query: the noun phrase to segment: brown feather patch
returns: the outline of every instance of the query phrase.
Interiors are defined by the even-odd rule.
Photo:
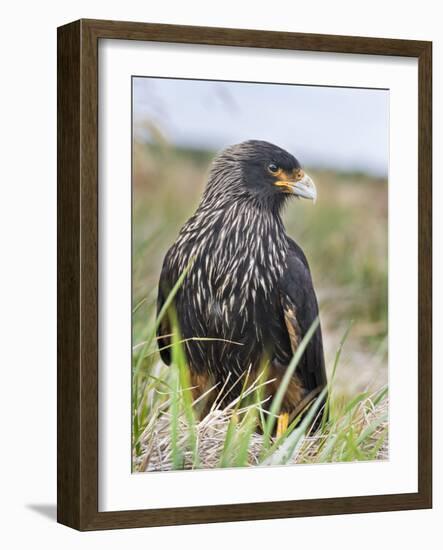
[[[286,412],[291,413],[299,404],[302,400],[305,394],[304,388],[296,374],[294,374],[289,383],[281,405],[281,412]],[[275,396],[285,374],[285,369],[281,366],[270,365],[268,378],[273,381],[269,383],[266,387],[267,396]]]
[[[296,310],[294,306],[290,306],[286,303],[283,304],[284,316],[285,323],[289,336],[292,351],[294,354],[299,345],[301,340],[301,332],[296,316]]]

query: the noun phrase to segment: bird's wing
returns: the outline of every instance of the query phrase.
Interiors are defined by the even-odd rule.
[[[170,321],[168,314],[164,314],[157,329],[157,342],[161,357],[164,363],[168,366],[171,362],[171,353],[170,349],[171,341],[171,330],[172,332]],[[157,303],[157,316],[158,316],[164,304],[171,289],[170,282],[168,260],[168,254],[164,261],[160,277],[158,290]]]
[[[280,283],[280,298],[285,323],[291,346],[292,355],[308,330],[319,314],[317,301],[307,260],[302,250],[292,239],[288,239],[289,247],[287,269]],[[296,373],[308,393],[316,390],[320,390],[327,384],[321,328],[319,325],[308,344],[306,349],[296,369]]]

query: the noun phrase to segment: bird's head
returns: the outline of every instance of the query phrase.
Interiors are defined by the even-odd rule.
[[[289,197],[305,198],[315,201],[317,197],[316,188],[313,181],[303,170],[298,160],[291,154],[279,147],[268,142],[257,140],[251,140],[228,147],[215,159],[206,190],[207,195],[215,197],[222,201],[224,196],[228,201],[240,197],[252,198],[265,206],[280,208]]]

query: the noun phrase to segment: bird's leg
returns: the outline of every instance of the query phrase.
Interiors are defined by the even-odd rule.
[[[287,430],[288,426],[289,417],[289,413],[285,412],[286,413],[281,413],[278,417],[277,430],[276,437],[278,438]]]

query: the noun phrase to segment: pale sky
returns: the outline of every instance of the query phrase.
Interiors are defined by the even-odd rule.
[[[249,139],[261,139],[275,143],[295,155],[303,165],[324,168],[366,171],[374,175],[387,176],[388,169],[389,90],[375,90],[288,85],[149,78],[137,77],[133,79],[133,105],[135,129],[142,120],[149,120],[159,127],[168,140],[175,145],[219,150],[229,145]]]

